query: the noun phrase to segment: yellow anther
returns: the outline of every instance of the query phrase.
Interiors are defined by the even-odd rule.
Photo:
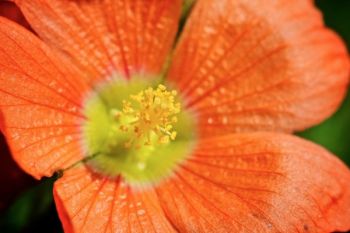
[[[169,143],[170,139],[169,141],[169,136],[162,136],[159,138],[159,142],[162,144],[166,144]]]
[[[173,140],[175,140],[176,136],[177,136],[177,132],[173,131],[171,134],[170,138]]]
[[[137,142],[136,148],[142,145],[152,145],[152,143],[157,142],[162,144],[166,144],[170,142],[170,140],[175,140],[176,136],[176,131],[173,130],[173,124],[177,122],[177,118],[175,115],[181,111],[181,105],[176,100],[177,91],[168,91],[164,85],[158,85],[157,89],[149,88],[138,93],[138,94],[130,96],[131,101],[123,101],[122,113],[116,115],[117,118],[127,117],[130,120],[120,126],[121,131],[128,132],[130,128],[133,133],[129,141],[125,143],[125,147],[130,147]]]
[[[127,132],[128,131],[128,127],[124,125],[122,125],[118,128],[122,131]]]

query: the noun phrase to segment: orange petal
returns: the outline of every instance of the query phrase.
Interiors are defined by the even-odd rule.
[[[307,128],[320,122],[332,114],[343,98],[349,78],[349,59],[344,45],[335,34],[324,27],[321,16],[310,1],[298,0],[294,1],[280,0],[267,3],[263,0],[252,1],[248,0],[230,1],[203,0],[197,2],[187,24],[174,54],[174,60],[169,73],[169,80],[177,85],[188,102],[186,106],[198,112],[202,135],[219,135],[224,133],[262,130],[290,132]]]
[[[105,232],[162,232],[175,232],[173,228],[166,218],[161,208],[156,194],[152,191],[147,191],[135,190],[127,185],[119,179],[113,180],[94,174],[82,165],[81,167],[68,170],[55,184],[54,191],[55,201],[65,232],[82,232],[86,233]]]
[[[15,160],[24,170],[37,178],[50,175],[57,170],[70,165],[80,159],[82,155],[79,143],[80,133],[79,125],[84,119],[81,110],[82,98],[88,89],[87,85],[79,81],[80,74],[68,68],[68,65],[32,34],[16,24],[1,17],[0,19],[0,125],[10,147]]]
[[[160,200],[166,214],[180,232],[322,232],[345,231],[350,229],[350,171],[337,158],[315,144],[290,136],[274,133],[249,133],[223,136],[205,139],[199,143],[198,147],[193,156],[180,169],[171,180],[160,186],[157,190]]]
[[[160,73],[173,42],[176,32],[181,9],[181,0],[121,0],[117,2],[113,0],[76,1],[66,0],[53,1],[45,0],[17,0],[16,2],[19,6],[35,31],[47,42],[70,58],[72,62],[84,70],[89,71],[92,78],[101,80],[113,74],[122,74],[128,77],[133,74],[156,74]]]

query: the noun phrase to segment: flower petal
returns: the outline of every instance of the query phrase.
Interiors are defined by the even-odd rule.
[[[93,173],[83,165],[79,167],[71,169],[65,172],[63,176],[55,183],[54,190],[55,201],[65,232],[93,232],[175,232],[173,228],[166,218],[161,208],[156,194],[152,191],[145,191],[135,190],[127,185],[120,179],[113,180],[106,177],[101,177]]]
[[[181,10],[181,0],[166,0],[162,1],[154,0],[121,0],[117,2],[113,0],[95,0],[91,1],[83,0],[78,1],[64,0],[53,1],[45,0],[15,0],[36,32],[46,41],[69,57],[73,63],[85,70],[90,72],[92,78],[101,80],[116,73],[124,75],[128,77],[133,74],[156,74],[160,73],[173,42],[176,32]]]
[[[180,232],[331,232],[337,230],[350,230],[350,171],[337,158],[315,144],[290,136],[274,133],[249,133],[245,134],[237,134],[205,139],[199,143],[198,148],[193,155],[168,182],[156,189],[166,214]]]
[[[334,112],[343,98],[349,78],[349,59],[345,47],[336,35],[324,27],[320,14],[310,1],[298,0],[294,1],[280,0],[268,2],[260,0],[217,1],[213,0],[197,1],[174,54],[174,61],[170,69],[168,79],[176,85],[188,101],[187,106],[198,112],[202,135],[224,134],[224,133],[262,130],[290,132],[307,128],[320,122]]]
[[[57,170],[68,166],[81,159],[82,155],[79,143],[80,133],[80,123],[85,119],[81,111],[82,99],[88,89],[87,85],[79,80],[81,78],[80,74],[72,69],[68,69],[68,65],[32,34],[16,24],[1,17],[0,19],[0,125],[10,147],[15,160],[24,170],[37,178],[50,175]]]

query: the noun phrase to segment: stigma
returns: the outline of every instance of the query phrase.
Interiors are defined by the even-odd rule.
[[[163,85],[158,85],[157,88],[150,87],[134,95],[130,95],[128,100],[123,100],[121,111],[113,111],[114,118],[120,127],[117,129],[127,134],[128,139],[124,143],[124,148],[130,148],[132,147],[138,149],[144,146],[154,146],[157,144],[167,144],[176,139],[177,133],[174,129],[173,125],[178,121],[177,114],[181,113],[181,104],[176,100],[177,92],[175,91],[170,91]]]

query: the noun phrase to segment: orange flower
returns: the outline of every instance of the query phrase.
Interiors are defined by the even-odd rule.
[[[343,98],[349,79],[349,60],[345,47],[336,35],[324,27],[319,13],[310,1],[298,0],[294,1],[280,0],[267,2],[262,0],[198,0],[172,53],[182,6],[181,0],[108,0],[80,1],[62,0],[17,0],[18,4],[40,39],[8,20],[0,19],[0,84],[1,128],[6,137],[16,161],[26,171],[38,179],[62,170],[62,177],[56,181],[54,188],[55,201],[65,232],[310,232],[346,231],[350,229],[350,171],[337,158],[318,146],[288,134],[317,124],[332,114]]]

